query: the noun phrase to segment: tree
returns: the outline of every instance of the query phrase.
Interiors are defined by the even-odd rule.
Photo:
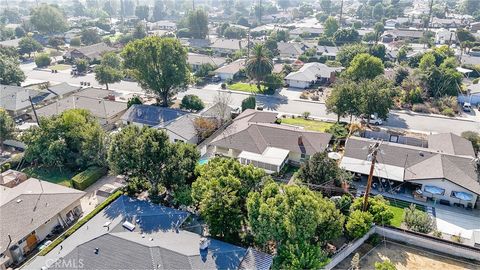
[[[89,62],[85,59],[77,59],[75,62],[75,64],[77,72],[81,73],[85,73],[87,70],[89,66]]]
[[[351,118],[354,115],[358,115],[358,95],[357,90],[356,92],[357,87],[356,83],[350,80],[345,80],[341,79],[335,83],[331,92],[326,101],[326,107],[328,112],[334,112],[337,116],[337,122],[339,122],[341,117],[348,116],[349,114]]]
[[[34,28],[40,32],[48,34],[60,33],[65,31],[67,28],[67,22],[63,13],[57,6],[53,5],[41,4],[41,5],[33,9],[31,13],[30,21]]]
[[[15,36],[18,38],[24,37],[26,34],[25,30],[20,26],[19,26],[15,28]]]
[[[123,75],[121,71],[106,65],[99,65],[94,70],[95,74],[95,78],[98,82],[99,84],[104,85],[105,85],[107,90],[109,89],[109,84],[122,81]]]
[[[359,34],[358,31],[352,28],[343,28],[345,29],[341,29],[337,30],[333,36],[334,41],[337,45],[357,42],[359,38]]]
[[[266,48],[263,44],[258,44],[253,48],[252,55],[248,60],[245,67],[248,77],[257,81],[257,87],[259,91],[261,90],[260,83],[272,72],[273,68],[273,64],[272,60],[268,57],[268,53]]]
[[[125,68],[127,68],[140,85],[143,88],[158,95],[162,100],[162,106],[168,107],[169,98],[177,92],[179,88],[183,87],[188,83],[189,77],[189,66],[187,62],[187,55],[186,51],[177,39],[169,38],[162,38],[154,36],[138,40],[133,41],[126,45],[122,53],[124,61]]]
[[[290,1],[288,0],[277,0],[277,3],[280,8],[284,10],[286,10],[290,5]]]
[[[269,37],[270,38],[278,42],[288,42],[289,38],[289,34],[288,30],[276,30],[271,33]]]
[[[30,57],[32,52],[36,52],[42,49],[43,48],[41,44],[31,37],[23,37],[19,42],[19,46],[18,44],[19,49],[18,50],[21,55],[26,54]]]
[[[383,260],[382,262],[375,262],[374,267],[375,265],[375,270],[395,270],[397,269],[393,263],[391,261],[387,260]]]
[[[35,58],[35,63],[37,67],[42,68],[50,65],[51,61],[49,54],[45,53],[40,53],[42,54],[37,54]]]
[[[129,108],[133,105],[138,104],[143,104],[143,102],[141,98],[139,96],[135,95],[133,97],[128,100],[127,104],[127,108]]]
[[[370,53],[371,55],[380,59],[383,61],[384,61],[386,52],[386,48],[385,45],[381,44],[373,44],[370,48]]]
[[[321,269],[325,266],[328,261],[328,257],[326,252],[322,250],[320,246],[306,242],[291,244],[293,243],[287,243],[283,245],[279,248],[278,253],[274,260],[273,269]]]
[[[410,207],[405,209],[404,214],[404,222],[407,227],[408,228],[414,231],[424,233],[429,233],[433,230],[434,226],[434,223],[431,217],[425,212],[421,211],[417,209],[413,203],[409,206]]]
[[[344,216],[335,208],[335,204],[331,200],[323,198],[320,193],[315,193],[307,188],[294,185],[284,185],[271,182],[266,184],[260,192],[251,192],[247,199],[248,221],[254,237],[255,242],[260,246],[265,248],[274,247],[280,252],[284,245],[306,243],[322,246],[327,242],[338,238],[342,233],[342,229],[344,221]],[[304,254],[306,250],[299,250],[300,254]],[[282,261],[280,257],[275,259]]]
[[[384,7],[382,3],[378,3],[373,7],[372,16],[373,18],[377,20],[377,21],[382,19],[384,15],[385,12]]]
[[[403,81],[408,77],[410,73],[409,73],[408,69],[407,69],[403,67],[400,67],[395,70],[395,76],[394,81],[396,86],[398,86],[402,85]]]
[[[196,172],[198,176],[196,180],[192,185],[192,197],[194,201],[199,207],[201,215],[209,226],[209,230],[212,235],[231,240],[237,240],[242,222],[246,219],[247,211],[245,204],[247,195],[249,192],[258,190],[261,186],[261,182],[266,175],[262,169],[256,168],[251,165],[247,166],[241,165],[237,160],[225,158],[215,158],[210,160],[207,164],[197,168]]]
[[[334,182],[338,184],[342,181],[342,173],[335,160],[329,158],[326,152],[319,152],[314,154],[313,154],[311,158],[302,164],[299,171],[298,170],[297,176],[302,182],[321,185],[330,182]]]
[[[363,115],[367,117],[368,121],[370,120],[370,115],[376,115],[382,119],[387,119],[389,111],[393,106],[392,93],[390,89],[390,85],[388,81],[381,77],[379,77],[372,80],[365,80],[360,82],[358,88],[359,91],[358,112]]]
[[[143,5],[138,5],[140,6],[136,6],[135,11],[135,16],[137,16],[139,20],[148,20],[149,16],[149,6]]]
[[[365,53],[361,53],[363,54],[356,55],[353,59],[349,66],[346,70],[346,76],[354,81],[358,81],[366,79],[373,79],[379,75],[384,74],[384,66],[380,58],[378,58]]]
[[[345,67],[349,67],[350,64],[355,57],[356,56],[363,53],[367,53],[369,52],[368,47],[362,44],[348,44],[341,47],[337,54],[337,60]]]
[[[323,13],[328,14],[332,13],[331,12],[332,2],[331,0],[321,0],[320,3],[320,7],[323,12]]]
[[[476,41],[475,36],[469,31],[465,29],[461,28],[459,29],[457,29],[457,33],[458,41],[461,43],[465,43],[463,42],[468,41],[475,42]]]
[[[464,0],[462,6],[465,13],[472,15],[480,10],[480,2],[476,0]]]
[[[135,39],[141,39],[146,37],[147,35],[146,29],[144,24],[142,23],[137,23],[135,26],[134,30],[132,34],[132,38]]]
[[[7,113],[5,109],[1,108],[0,109],[0,154],[3,153],[5,140],[10,139],[12,138],[15,130],[15,123],[11,116]]]
[[[125,175],[132,179],[139,179],[145,181],[149,184],[149,197],[156,200],[162,187],[171,190],[184,186],[193,176],[193,170],[200,155],[193,145],[187,144],[181,142],[171,143],[165,131],[155,129],[146,127],[141,128],[135,125],[130,125],[113,135],[112,141],[108,150],[108,160],[110,167],[115,173]]]
[[[419,66],[420,70],[424,71],[428,71],[429,70],[433,67],[435,66],[435,58],[433,54],[431,53],[425,53],[422,57],[420,61]]]
[[[327,19],[324,23],[324,34],[328,37],[332,37],[339,28],[339,26],[338,22],[335,18],[330,16]]]
[[[267,91],[273,94],[275,91],[276,90],[282,87],[284,83],[284,78],[283,74],[279,73],[272,73],[274,74],[267,75],[267,76],[265,79],[264,85],[267,89]]]
[[[19,64],[17,58],[8,56],[9,55],[0,54],[0,84],[7,85],[15,84],[16,85],[20,85],[26,78],[24,72],[20,69]]]
[[[165,6],[163,0],[156,0],[154,6],[153,13],[153,17],[154,21],[158,21],[162,20],[162,19],[165,15]]]
[[[378,195],[373,197],[368,200],[367,211],[372,215],[374,223],[382,225],[389,225],[394,216],[393,212],[389,208],[390,203],[380,195]],[[350,208],[350,212],[357,210],[363,210],[363,198],[356,198],[353,202]]]
[[[81,40],[84,44],[89,45],[96,44],[101,42],[101,38],[96,29],[84,29],[81,34]]]
[[[200,142],[207,138],[214,133],[215,129],[216,131],[218,122],[215,119],[202,117],[198,117],[194,119],[193,124],[196,134],[198,138],[198,142]]]
[[[242,101],[241,108],[242,106],[242,111],[244,111],[248,109],[255,109],[256,105],[256,100],[255,96],[250,96],[248,97]]]
[[[368,212],[363,212],[360,210],[356,210],[351,212],[346,223],[345,228],[349,236],[354,239],[357,239],[361,237],[367,233],[370,229],[372,225],[373,221],[373,219],[372,215]]]
[[[114,5],[111,0],[108,0],[104,2],[103,11],[105,11],[109,16],[111,18],[116,14],[116,10],[114,6]]]
[[[480,149],[480,134],[476,132],[472,131],[466,131],[461,133],[461,136],[471,142],[475,152],[478,152]]]
[[[205,39],[208,34],[208,16],[206,12],[202,9],[195,9],[197,10],[190,11],[187,16],[187,23],[189,31],[193,38],[200,39]]]
[[[76,38],[72,38],[70,41],[70,46],[77,47],[81,46],[81,39],[78,37],[74,37]]]
[[[27,146],[24,156],[26,161],[47,166],[57,166],[61,167],[65,166],[72,169],[84,168],[95,165],[103,166],[105,161],[106,137],[105,133],[98,122],[88,111],[79,109],[72,109],[51,117],[39,119],[40,123],[39,127],[33,127],[22,133],[21,139]]]
[[[57,37],[50,37],[48,40],[48,45],[56,49],[57,50],[59,50],[59,47],[65,44],[63,38]]]
[[[180,108],[193,111],[199,111],[203,109],[204,109],[205,106],[202,100],[196,95],[185,95],[182,99],[180,106]]]
[[[384,24],[381,22],[377,22],[376,24],[375,22],[374,28],[374,32],[376,36],[376,38],[375,42],[377,43],[384,31]]]

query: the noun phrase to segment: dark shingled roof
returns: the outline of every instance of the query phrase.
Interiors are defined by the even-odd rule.
[[[165,125],[170,122],[186,114],[186,112],[179,110],[162,107],[158,106],[148,105],[135,104],[128,109],[122,117],[122,120],[130,122],[140,123],[146,125],[150,126]]]
[[[470,141],[452,133],[443,133],[441,134],[433,134],[428,136],[428,148],[445,153],[455,155],[475,157],[475,155],[472,143]]]

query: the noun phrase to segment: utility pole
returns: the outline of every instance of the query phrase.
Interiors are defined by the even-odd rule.
[[[366,189],[364,196],[363,205],[363,211],[367,210],[369,194],[370,193],[373,177],[373,172],[374,172],[377,155],[377,154],[380,144],[378,141],[374,144],[369,146],[369,152],[370,152],[368,156],[371,160],[370,170]]]
[[[261,25],[262,15],[262,0],[259,0],[259,16],[258,21],[259,19],[259,25]]]
[[[427,35],[429,30],[429,26],[431,21],[432,12],[433,4],[433,0],[430,0],[429,9],[428,19],[424,29],[424,47],[426,47],[427,42],[428,44]]]
[[[341,29],[342,27],[343,24],[342,24],[343,8],[344,1],[342,0],[341,1],[340,13],[339,20],[339,24]]]
[[[39,120],[37,115],[36,110],[33,103],[31,96],[29,94],[29,100],[33,111],[35,116],[36,121],[38,125],[39,127],[40,125]]]

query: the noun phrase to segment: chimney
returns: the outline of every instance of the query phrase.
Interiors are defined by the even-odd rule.
[[[299,135],[298,140],[298,144],[299,146],[303,146],[303,139],[302,135]]]

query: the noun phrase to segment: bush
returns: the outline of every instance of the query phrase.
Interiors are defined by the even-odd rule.
[[[356,210],[352,212],[351,213],[345,226],[347,233],[351,238],[356,239],[361,237],[367,233],[370,229],[372,225],[373,221],[373,216],[368,212],[363,212],[360,210]]]
[[[44,53],[40,53],[42,54],[38,54],[35,58],[35,62],[36,66],[40,68],[45,67],[50,65],[51,61],[51,59],[48,54]]]
[[[241,108],[242,106],[242,111],[245,111],[247,109],[255,109],[256,105],[256,100],[254,96],[249,96],[249,97],[243,100],[242,103]]]
[[[385,260],[381,262],[375,262],[375,270],[395,270],[397,269],[394,264],[390,261],[389,260]]]
[[[190,206],[193,204],[193,200],[191,194],[191,188],[188,186],[184,186],[177,189],[173,192],[173,201],[175,205],[179,206],[183,205],[186,206]]]
[[[480,78],[476,78],[471,82],[474,84],[478,84],[480,82]]]
[[[203,102],[198,96],[189,94],[191,95],[185,95],[182,99],[180,106],[180,108],[193,111],[199,111],[203,109],[204,109],[205,106]]]
[[[44,256],[47,254],[64,240],[71,235],[82,226],[106,207],[112,202],[122,195],[123,193],[122,191],[118,190],[107,198],[106,200],[96,207],[93,211],[88,214],[82,219],[75,224],[65,232],[65,233],[61,235],[56,239],[49,245],[38,253],[39,256]]]
[[[311,113],[307,111],[306,111],[302,113],[302,117],[305,119],[308,119]]]
[[[76,47],[81,46],[81,41],[79,37],[75,37],[77,38],[72,38],[70,41],[70,46],[72,46]]]
[[[472,131],[466,131],[461,133],[461,136],[471,142],[475,152],[478,152],[480,149],[480,134],[476,132]]]
[[[349,132],[348,131],[344,124],[338,123],[336,123],[326,130],[326,132],[332,134],[333,138],[336,139],[343,139],[347,137]]]
[[[0,167],[0,173],[2,173],[10,169],[11,169],[11,164],[7,162],[7,163],[2,164]]]
[[[300,99],[308,99],[309,93],[307,91],[303,91],[300,95]]]
[[[446,116],[453,117],[455,116],[455,113],[453,109],[451,108],[444,108],[441,112],[441,114]]]
[[[458,243],[462,243],[463,241],[460,234],[456,235],[452,235],[451,237],[451,240]]]
[[[442,238],[443,235],[441,231],[435,230],[434,230],[432,234],[433,234],[433,236],[438,238]]]
[[[434,226],[432,218],[426,213],[417,209],[416,208],[414,204],[411,204],[410,207],[405,209],[404,216],[404,222],[407,227],[408,228],[414,231],[422,233],[428,233],[432,231]]]
[[[412,109],[414,112],[423,113],[429,113],[429,108],[424,104],[414,104],[412,108]]]
[[[221,89],[225,89],[224,90],[227,88],[225,83],[222,83],[221,85]]]
[[[106,174],[107,173],[107,169],[103,167],[99,167],[93,166],[88,168],[82,172],[74,176],[72,179],[73,184],[74,188],[81,190],[84,190]]]
[[[319,101],[320,98],[319,95],[312,95],[311,98],[313,101]]]

